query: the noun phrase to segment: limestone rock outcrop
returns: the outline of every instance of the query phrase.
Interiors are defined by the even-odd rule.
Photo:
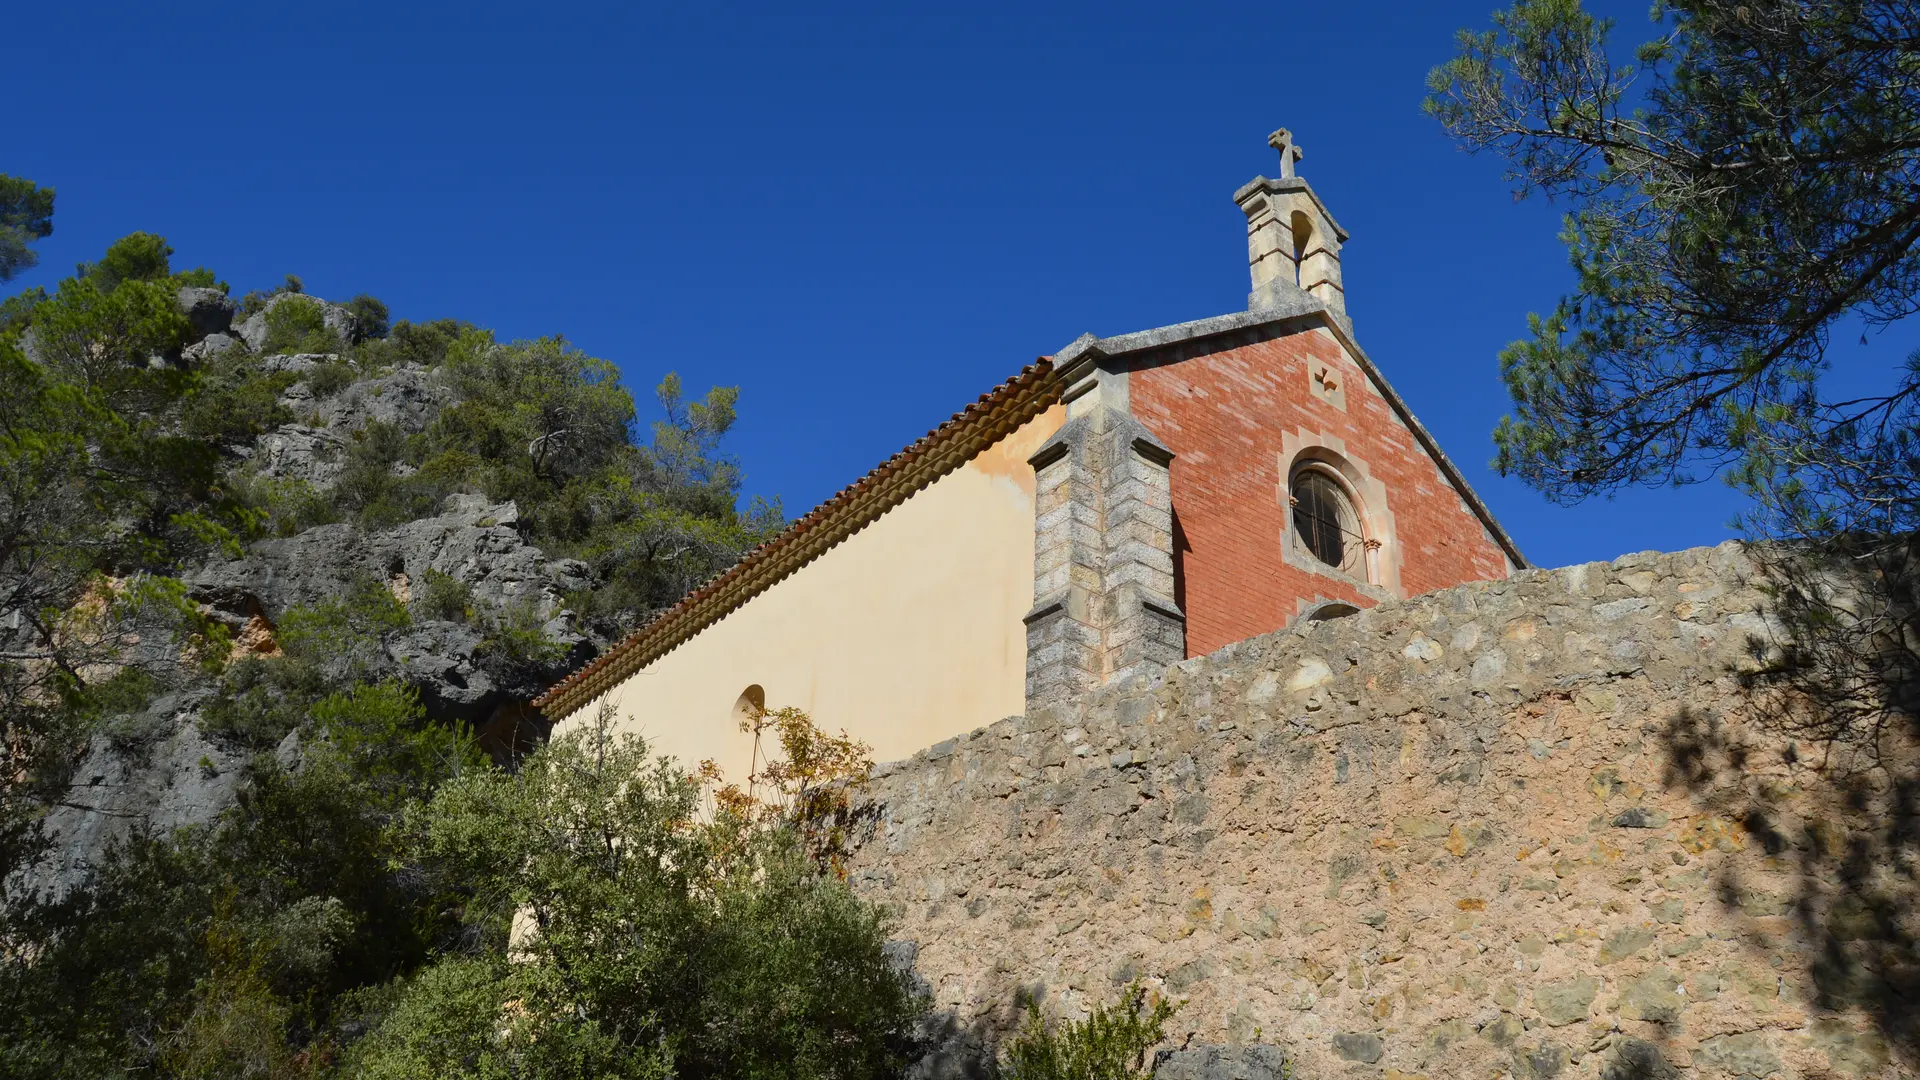
[[[450,619],[416,610],[408,627],[383,634],[361,677],[398,679],[414,689],[431,717],[469,724],[484,746],[521,744],[545,722],[525,704],[600,647],[576,623],[565,597],[594,584],[585,563],[550,557],[518,531],[519,508],[474,495],[453,495],[428,517],[370,531],[349,523],[322,524],[289,536],[257,540],[240,553],[183,573],[190,598],[234,633],[236,653],[278,656],[275,626],[290,608],[329,601],[373,581],[404,602],[433,575],[445,575],[469,596],[472,618]],[[204,679],[188,678],[185,689],[163,695],[138,715],[115,718],[82,754],[67,796],[45,821],[49,852],[42,864],[7,879],[4,887],[61,895],[86,876],[116,839],[213,822],[233,801],[250,752],[202,732],[202,708],[212,693]],[[411,363],[365,372],[324,394],[309,385],[310,373],[342,361],[332,354],[245,355],[260,371],[299,375],[280,401],[298,419],[244,444],[227,446],[234,473],[250,481],[297,481],[324,500],[342,474],[353,438],[372,425],[388,425],[407,435],[424,431],[454,397],[433,371]],[[235,325],[237,304],[217,289],[182,288],[177,301],[193,332],[181,359],[191,366],[231,349],[257,353],[266,340],[265,314],[287,297]],[[538,626],[557,649],[545,657],[503,656],[484,647],[489,621],[509,614]],[[168,637],[154,635],[139,644],[161,668],[184,659]],[[346,339],[353,329],[351,312],[308,296],[322,307],[327,326]],[[297,731],[280,747],[283,762],[299,761]]]
[[[75,772],[68,797],[51,811],[44,822],[50,857],[35,871],[27,888],[57,897],[85,880],[112,843],[146,831],[161,836],[178,827],[207,823],[232,804],[244,755],[201,734],[197,711],[206,694],[191,692],[161,696],[139,715],[123,718],[113,730],[94,737]]]
[[[239,323],[235,329],[236,334],[251,349],[257,352],[263,349],[269,332],[268,319],[271,312],[283,303],[315,303],[320,306],[324,325],[344,342],[350,340],[356,325],[356,317],[347,309],[304,294],[283,293],[271,297],[260,310]]]
[[[225,335],[230,328],[238,310],[238,305],[226,293],[214,288],[184,287],[179,290],[178,301],[180,309],[187,317],[196,337],[203,339],[212,335]]]

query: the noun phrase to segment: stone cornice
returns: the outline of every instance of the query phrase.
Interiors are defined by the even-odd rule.
[[[1233,197],[1237,205],[1255,191],[1263,191],[1273,194],[1301,192],[1308,196],[1334,231],[1338,239],[1343,242],[1349,239],[1349,234],[1339,225],[1318,195],[1304,179],[1299,177],[1272,179],[1260,175],[1237,190]]]

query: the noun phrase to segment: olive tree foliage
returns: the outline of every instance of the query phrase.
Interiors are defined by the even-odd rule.
[[[1889,372],[1883,391],[1840,398],[1823,390],[1831,338],[1844,319],[1879,328],[1913,313],[1920,299],[1920,9],[1905,0],[1676,0],[1654,8],[1654,36],[1628,61],[1609,51],[1611,24],[1586,12],[1577,0],[1525,0],[1494,16],[1493,30],[1460,34],[1458,55],[1432,73],[1427,108],[1467,149],[1503,156],[1518,196],[1538,192],[1566,203],[1564,238],[1577,278],[1575,288],[1500,357],[1515,410],[1496,431],[1497,465],[1559,501],[1572,501],[1630,486],[1689,482],[1723,470],[1757,497],[1754,524],[1762,531],[1825,535],[1847,530],[1904,530],[1920,523],[1915,436],[1920,370],[1912,361]]]
[[[30,244],[51,235],[55,198],[54,189],[37,185],[29,180],[0,174],[0,282],[7,282],[38,263]]]
[[[611,714],[603,710],[537,752],[518,773],[476,772],[455,778],[406,816],[404,831],[419,864],[463,883],[471,896],[464,915],[478,929],[469,948],[450,952],[415,976],[347,1063],[351,1074],[381,1080],[475,1077],[878,1078],[896,1076],[911,1046],[911,1028],[925,1006],[883,950],[889,925],[877,909],[856,899],[842,880],[806,856],[791,834],[726,812],[703,814],[701,784],[669,760],[654,758],[640,739],[615,733]]]

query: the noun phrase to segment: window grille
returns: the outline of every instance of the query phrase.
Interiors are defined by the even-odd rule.
[[[1366,579],[1366,552],[1368,546],[1352,501],[1338,482],[1320,470],[1309,468],[1295,474],[1291,488],[1294,529],[1304,547],[1319,561],[1357,578]]]

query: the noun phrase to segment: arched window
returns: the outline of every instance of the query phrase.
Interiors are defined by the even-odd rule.
[[[1327,469],[1310,464],[1295,471],[1290,484],[1294,531],[1303,547],[1318,561],[1354,577],[1367,581],[1367,541],[1361,519],[1344,485]]]

